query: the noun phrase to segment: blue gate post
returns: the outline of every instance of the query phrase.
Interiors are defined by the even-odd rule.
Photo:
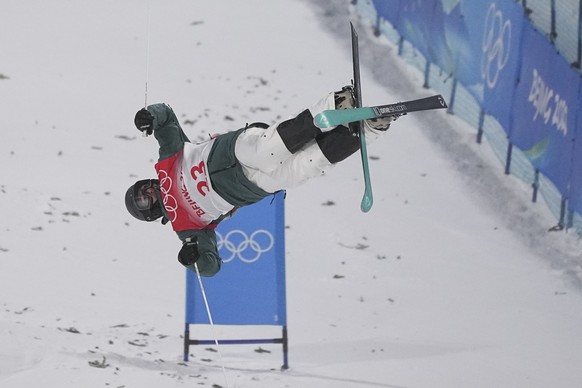
[[[550,13],[551,22],[550,29],[550,39],[554,44],[556,41],[557,36],[558,38],[558,34],[556,31],[556,0],[551,0],[550,3],[551,10]]]
[[[508,175],[510,174],[511,163],[512,155],[513,145],[510,140],[508,143],[506,158],[505,169],[505,174]]]
[[[481,109],[479,117],[478,128],[476,140],[477,143],[480,144],[482,143],[483,132],[484,132],[483,128],[485,116],[485,113],[484,109]]]
[[[455,76],[453,79],[451,90],[451,95],[448,102],[448,106],[447,113],[453,114],[454,112],[454,105],[456,96],[458,80]]]
[[[539,169],[535,169],[534,178],[534,180],[532,184],[533,191],[532,196],[532,202],[537,202],[537,197],[539,189],[540,184],[539,181],[539,173],[540,173]]]

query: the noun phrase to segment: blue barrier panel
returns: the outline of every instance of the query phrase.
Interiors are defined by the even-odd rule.
[[[284,238],[284,219],[283,192],[274,197],[266,198],[256,204],[239,209],[231,219],[222,222],[216,231],[219,253],[224,262],[221,271],[213,277],[203,279],[204,284],[212,311],[214,323],[229,325],[286,325],[285,271]],[[186,322],[193,324],[208,324],[209,322],[196,276],[193,272],[187,270],[186,311]]]
[[[430,62],[434,62],[434,55],[435,51],[432,44],[434,39],[442,31],[436,31],[432,21],[435,8],[437,4],[437,0],[426,0],[421,2],[417,1],[402,1],[399,6],[398,15],[398,19],[396,22],[396,27],[402,37],[413,44]]]
[[[432,21],[433,33],[431,45],[434,51],[431,56],[431,61],[447,74],[458,79],[462,79],[462,74],[460,73],[463,69],[462,64],[474,58],[473,50],[469,44],[468,37],[468,30],[462,12],[460,3],[455,4],[453,8],[445,8],[444,2],[438,2],[435,7]]]
[[[573,152],[569,199],[569,210],[576,212],[582,215],[582,141],[578,141],[574,143]],[[582,120],[580,116],[580,109],[578,109],[576,113],[578,113],[576,129],[576,132],[574,136],[575,139],[582,139]],[[578,101],[582,101],[582,87],[580,87]]]
[[[402,0],[373,0],[373,4],[378,16],[389,22],[395,26],[398,19],[398,11]]]
[[[511,120],[513,95],[519,70],[521,38],[524,23],[523,10],[521,6],[512,2],[462,0],[460,4],[464,29],[457,27],[457,31],[461,32],[466,29],[466,37],[448,37],[451,46],[456,52],[458,63],[457,77],[461,82],[481,104],[484,111],[495,117],[505,129],[510,128]]]
[[[506,128],[510,128],[511,102],[519,70],[520,41],[524,20],[522,7],[514,2],[506,2],[463,0],[456,2],[445,2],[434,0],[390,2],[375,1],[376,9],[380,16],[393,23],[403,38],[410,42],[419,51],[424,55],[427,61],[438,66],[442,71],[459,80],[482,106],[485,111],[493,116]],[[398,12],[394,10],[399,5]]]
[[[572,157],[572,147],[576,126],[576,110],[580,83],[578,74],[572,70],[550,42],[529,25],[524,31],[520,80],[515,91],[513,124],[510,134],[510,141],[524,152],[534,167],[550,179],[562,194],[567,193],[568,190]]]
[[[581,109],[577,103],[582,100],[581,82],[578,71],[571,69],[546,39],[543,33],[534,30],[524,11],[525,1],[467,0],[446,1],[442,0],[372,0],[379,17],[389,21],[402,37],[411,43],[426,59],[425,83],[430,75],[431,64],[438,65],[442,79],[454,78],[474,97],[483,113],[487,113],[497,120],[510,139],[510,145],[516,145],[525,152],[534,167],[555,185],[562,196],[560,221],[563,220],[565,198],[569,211],[579,213],[574,216],[579,232],[582,212],[582,142],[575,143],[576,136],[582,136],[582,119],[578,120]],[[452,87],[452,97],[454,101],[456,87]],[[506,155],[511,160],[511,146]]]

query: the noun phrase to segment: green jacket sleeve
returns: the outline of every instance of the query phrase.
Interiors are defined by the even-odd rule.
[[[190,230],[177,232],[179,238],[184,241],[187,238],[195,238],[198,243],[198,249],[200,256],[196,262],[201,276],[209,277],[215,275],[221,268],[222,261],[219,256],[217,248],[215,231],[210,229],[205,229],[201,230]],[[194,264],[187,266],[188,269],[196,273]]]
[[[151,113],[154,118],[154,135],[159,144],[159,161],[170,157],[183,148],[184,142],[189,142],[189,139],[183,131],[175,114],[169,105],[160,103],[161,104],[154,104],[147,107],[147,110]]]
[[[154,118],[154,135],[159,144],[159,161],[168,158],[182,150],[185,142],[191,142],[183,131],[175,114],[169,105],[160,103],[148,106],[147,110],[151,113]],[[201,276],[213,276],[220,270],[222,262],[218,254],[216,242],[216,233],[212,230],[189,230],[176,232],[181,240],[184,241],[188,238],[196,239],[200,256],[196,262]],[[186,267],[190,270],[197,272],[193,264]]]

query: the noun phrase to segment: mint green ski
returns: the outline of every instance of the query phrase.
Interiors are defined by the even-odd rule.
[[[385,105],[381,105],[369,107],[359,107],[350,109],[334,110],[326,110],[316,115],[314,119],[315,125],[320,128],[327,128],[353,122],[370,119],[390,116],[395,115],[402,115],[411,112],[447,108],[447,104],[441,95],[435,95],[425,98]]]
[[[368,161],[367,148],[364,128],[361,120],[356,119],[351,122],[350,127],[356,133],[357,133],[360,140],[360,150],[362,162],[364,183],[365,185],[364,192],[360,207],[362,212],[367,212],[371,210],[373,203],[373,197],[371,181]],[[353,91],[357,110],[362,108],[362,98],[360,76],[359,56],[358,37],[357,33],[352,23],[350,23],[351,31],[352,51],[353,73]]]

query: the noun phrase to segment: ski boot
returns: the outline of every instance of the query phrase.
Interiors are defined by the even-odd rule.
[[[356,105],[354,91],[352,86],[348,85],[343,87],[340,91],[334,93],[335,99],[335,105],[336,109],[350,109],[355,107]]]
[[[389,129],[391,122],[395,120],[399,115],[394,115],[392,116],[384,117],[365,120],[365,124],[369,129],[379,131],[385,131]]]

